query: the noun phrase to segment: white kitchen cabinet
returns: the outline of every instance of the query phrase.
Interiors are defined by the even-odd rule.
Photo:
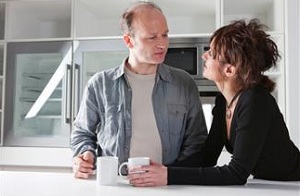
[[[95,47],[89,48],[90,46],[99,44],[105,46],[107,41],[120,42],[121,33],[119,23],[122,12],[133,0],[127,0],[118,1],[104,0],[28,0],[0,1],[0,98],[0,111],[1,119],[8,119],[6,111],[10,108],[6,108],[5,112],[1,106],[7,105],[11,100],[4,100],[5,94],[9,94],[12,89],[4,88],[6,81],[6,56],[12,55],[6,52],[6,45],[17,42],[25,42],[21,45],[28,43],[41,41],[50,43],[54,41],[70,41],[74,43],[79,41],[79,48],[73,51],[72,63],[74,74],[73,80],[76,82],[76,74],[86,74],[80,76],[83,85],[91,74],[96,71],[95,66],[86,67],[90,64],[96,63],[101,55],[107,56],[105,51],[99,52]],[[208,0],[154,0],[162,9],[167,17],[171,38],[194,37],[198,38],[209,37],[215,29],[227,24],[232,20],[243,19],[258,18],[269,27],[268,31],[278,46],[282,57],[276,69],[264,73],[275,80],[277,85],[274,94],[285,117],[286,115],[286,92],[286,67],[295,65],[286,65],[288,52],[294,52],[285,50],[290,45],[286,41],[287,30],[286,32],[287,10],[287,1],[296,1],[294,0]],[[44,148],[43,151],[49,151],[50,156],[62,161],[61,163],[57,162],[53,163],[38,159],[44,153],[36,148],[11,148],[5,145],[0,148],[0,164],[11,165],[65,166],[70,164],[70,160],[66,161],[66,156],[72,157],[68,148],[56,148],[55,152],[50,150],[52,148]],[[24,154],[28,151],[32,154],[26,161],[17,155],[21,153]],[[6,132],[11,130],[5,127],[1,121],[1,136]],[[77,102],[71,106],[75,107],[74,112],[79,103],[80,97],[76,97],[71,100]],[[297,143],[299,143],[299,138],[291,138]],[[80,86],[81,89],[73,90],[82,92],[84,86]],[[77,66],[82,70],[79,72],[75,71]],[[16,156],[8,156],[13,152]],[[83,61],[83,54],[87,57]],[[5,143],[1,137],[2,145]],[[104,69],[106,65],[98,69]],[[69,133],[64,136],[69,137]]]
[[[240,19],[246,19],[257,18],[263,23],[269,27],[269,31],[274,32],[280,33],[284,33],[284,9],[285,5],[284,4],[285,0],[253,0],[249,1],[243,0],[222,0],[222,10],[223,14],[221,14],[221,22],[223,25],[228,23],[233,20]]]
[[[28,1],[7,1],[6,6],[6,30],[5,34],[7,40],[26,39],[40,39],[63,38],[71,38],[72,18],[71,20],[72,12],[72,0],[66,0],[54,1],[56,0],[34,1],[30,0]]]
[[[75,37],[79,38],[96,37],[103,37],[120,36],[121,34],[119,24],[119,19],[123,10],[125,9],[129,1],[118,1],[118,2],[107,0],[101,0],[101,2],[97,0],[75,0],[75,9],[74,14],[75,22]]]
[[[5,103],[4,139],[3,144],[6,146],[20,146],[51,147],[69,147],[69,141],[71,125],[70,124],[70,110],[71,88],[69,82],[71,80],[70,71],[72,60],[72,42],[68,41],[55,41],[47,42],[15,42],[7,44],[7,52],[6,89],[10,89],[5,92],[6,104]]]
[[[179,0],[166,0],[162,1],[158,0],[154,0],[162,9],[167,18],[171,37],[172,36],[181,36],[205,34],[213,32],[215,28],[220,25],[220,21],[219,17],[220,9],[219,0],[212,0],[208,1],[204,0],[187,0],[183,1]],[[101,3],[97,0],[76,0],[75,9],[75,37],[87,37],[120,36],[121,34],[119,23],[123,10],[127,7],[131,1],[130,0],[117,2],[109,0],[101,0]]]

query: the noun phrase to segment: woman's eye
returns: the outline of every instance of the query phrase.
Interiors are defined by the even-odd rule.
[[[212,57],[213,54],[211,50],[212,49],[208,50],[208,55]]]

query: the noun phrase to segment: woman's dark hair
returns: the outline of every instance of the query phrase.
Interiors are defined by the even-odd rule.
[[[156,9],[161,12],[162,12],[161,8],[159,6],[152,2],[144,1],[140,1],[133,3],[131,6],[126,9],[122,15],[120,22],[121,29],[123,33],[128,33],[133,34],[132,24],[134,17],[136,13],[139,8],[146,7]]]
[[[277,46],[275,43],[265,31],[268,27],[260,23],[258,19],[251,19],[248,24],[243,20],[234,21],[230,24],[222,27],[215,31],[211,38],[210,42],[212,43],[213,58],[217,58],[222,65],[228,63],[236,66],[238,74],[238,79],[244,89],[257,85],[261,85],[271,92],[275,87],[275,83],[266,76],[262,74],[271,68],[276,66],[277,61],[280,57]]]

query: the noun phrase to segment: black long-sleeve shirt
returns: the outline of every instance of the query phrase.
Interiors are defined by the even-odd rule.
[[[290,139],[288,131],[283,117],[273,96],[262,87],[257,86],[242,92],[238,101],[232,118],[231,127],[230,140],[227,139],[226,122],[225,116],[226,100],[222,95],[217,95],[213,112],[213,120],[210,132],[202,151],[193,155],[181,162],[174,163],[168,167],[168,184],[187,184],[210,185],[241,185],[246,183],[251,173],[255,178],[284,181],[291,180],[300,180],[300,154],[299,150]],[[224,146],[233,155],[228,165],[220,166],[216,166],[217,161]]]

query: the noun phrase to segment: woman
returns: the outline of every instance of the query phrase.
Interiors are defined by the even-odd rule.
[[[251,174],[255,178],[270,180],[287,181],[300,180],[300,152],[290,139],[288,131],[282,115],[275,100],[271,94],[276,84],[262,73],[275,66],[277,61],[280,56],[276,45],[264,30],[265,26],[259,23],[258,19],[253,19],[247,24],[244,20],[236,21],[217,30],[212,36],[210,42],[210,50],[204,53],[202,57],[205,61],[203,73],[206,78],[215,82],[221,94],[216,97],[215,106],[213,110],[213,120],[210,132],[203,149],[200,153],[194,154],[184,161],[175,163],[166,167],[160,164],[152,162],[150,166],[141,167],[146,173],[140,174],[129,174],[130,183],[135,186],[158,186],[176,184],[221,185],[244,185]],[[223,166],[215,166],[224,146],[232,155],[230,162]],[[130,173],[136,170],[132,169]]]

